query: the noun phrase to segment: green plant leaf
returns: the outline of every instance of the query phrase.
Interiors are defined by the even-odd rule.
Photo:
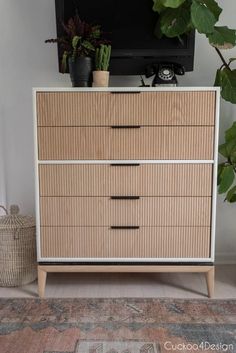
[[[236,153],[236,139],[232,139],[229,141],[224,143],[219,146],[219,153],[226,158],[231,160],[231,158],[232,154]]]
[[[95,48],[92,44],[92,43],[87,40],[85,40],[80,44],[85,48],[89,50],[94,51],[95,51]]]
[[[218,4],[215,0],[201,0],[200,2],[206,5],[208,9],[212,12],[216,19],[218,20],[220,15],[222,11],[222,7],[221,9]]]
[[[231,188],[228,192],[226,196],[226,199],[224,199],[231,203],[236,202],[236,184],[235,186]]]
[[[222,143],[219,147],[219,152],[223,157],[228,158],[229,156],[227,148],[227,144],[225,142],[223,145]]]
[[[190,20],[190,15],[189,11],[186,7],[182,6],[180,8],[174,9],[169,8],[164,12],[162,13],[160,21],[160,26],[162,33],[166,35],[168,37],[175,37],[180,35],[188,31],[188,28]]]
[[[231,139],[230,141],[226,142],[226,146],[229,158],[231,161],[232,153],[233,155],[236,151],[236,139]]]
[[[81,38],[80,36],[74,36],[72,40],[72,45],[73,49],[76,49],[79,41]]]
[[[177,8],[185,2],[187,0],[161,0],[161,3],[165,6],[163,7]]]
[[[232,103],[236,104],[236,70],[231,70],[226,67],[222,70],[221,71],[221,95],[223,99]]]
[[[203,33],[208,34],[213,32],[214,30],[214,26],[217,21],[217,19],[213,13],[203,2],[204,1],[196,0],[192,0],[191,11],[191,16],[192,22],[194,26],[198,31],[199,33]]]
[[[236,202],[236,195],[234,194],[231,198],[230,203],[232,203]]]
[[[228,28],[227,26],[220,27],[216,27],[215,25],[213,33],[209,34],[208,37],[209,41],[211,45],[220,49],[230,49],[234,47],[236,43],[236,31]]]
[[[221,71],[219,68],[216,72],[215,83],[214,81],[214,86],[219,87],[221,87],[222,81],[221,75]]]
[[[231,153],[230,160],[231,162],[235,170],[236,170],[236,150],[235,150]]]
[[[91,37],[93,38],[97,38],[96,39],[100,38],[101,34],[101,32],[100,25],[95,25],[97,26],[93,26],[92,29]]]
[[[234,122],[232,126],[228,129],[225,132],[225,140],[228,142],[232,140],[234,140],[236,143],[236,122]]]
[[[61,69],[62,73],[65,73],[66,71],[67,66],[67,62],[68,52],[66,51],[64,51],[61,62]]]
[[[165,8],[165,7],[162,2],[162,0],[153,0],[153,8],[152,8],[154,12],[156,12],[161,13]]]
[[[80,36],[74,36],[72,40],[73,53],[72,54],[72,59],[74,62],[77,54],[77,47],[79,42],[81,38]]]
[[[233,165],[233,166],[236,171],[236,151],[232,152],[232,153],[230,157],[230,160]]]
[[[218,165],[217,176],[217,185],[219,185],[221,181],[221,174],[224,168],[225,164],[226,163],[222,163]]]
[[[219,186],[218,190],[219,194],[225,193],[229,189],[233,182],[235,177],[234,173],[233,166],[229,165],[230,166],[225,166],[221,173],[221,177]]]
[[[230,154],[234,153],[236,150],[236,139],[235,137],[226,142],[227,144],[228,152],[229,150]]]

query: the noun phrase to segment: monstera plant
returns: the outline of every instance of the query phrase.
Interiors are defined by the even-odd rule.
[[[236,58],[231,58],[228,63],[222,54],[221,49],[230,49],[236,46],[236,30],[228,28],[227,26],[218,26],[217,23],[221,14],[222,10],[215,0],[153,0],[153,10],[159,13],[155,29],[155,33],[158,38],[164,35],[168,37],[179,37],[181,42],[181,36],[195,29],[201,34],[205,35],[210,44],[216,51],[222,62],[222,66],[217,70],[216,74],[215,85],[221,87],[221,95],[223,99],[232,103],[236,103],[236,69],[233,69],[231,64],[236,60]]]

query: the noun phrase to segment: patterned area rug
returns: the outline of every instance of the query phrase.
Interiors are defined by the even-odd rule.
[[[201,300],[157,299],[127,299],[50,299],[46,300],[34,299],[0,299],[0,353],[142,353],[179,352],[236,352],[236,300]]]

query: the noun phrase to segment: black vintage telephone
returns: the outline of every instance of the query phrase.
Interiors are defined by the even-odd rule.
[[[176,63],[164,62],[147,66],[145,72],[146,77],[148,78],[154,75],[155,75],[152,84],[153,87],[157,86],[162,85],[176,86],[178,82],[177,83],[177,79],[175,75],[184,75],[185,73],[185,68],[181,65]]]

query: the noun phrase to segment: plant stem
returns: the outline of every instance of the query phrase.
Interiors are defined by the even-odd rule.
[[[231,71],[230,67],[224,58],[222,54],[219,49],[215,47],[215,49],[217,53],[220,57],[222,61],[224,66],[226,67]]]

